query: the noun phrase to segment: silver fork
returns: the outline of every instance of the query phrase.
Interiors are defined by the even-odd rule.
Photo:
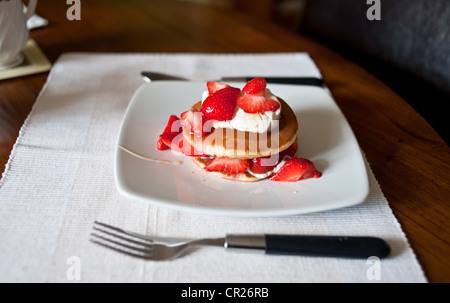
[[[300,255],[330,257],[361,258],[367,258],[374,256],[381,258],[387,257],[390,253],[390,248],[387,242],[382,239],[373,237],[320,236],[294,235],[227,235],[221,238],[216,238],[189,240],[176,243],[165,243],[163,238],[155,239],[151,237],[124,230],[107,224],[95,221],[93,229],[94,231],[91,235],[91,241],[99,245],[130,256],[156,261],[173,259],[182,256],[189,248],[202,245],[222,247],[228,249],[232,248],[241,249],[250,249],[276,255]],[[173,238],[166,238],[168,242]]]
[[[155,238],[124,230],[95,220],[93,229],[94,231],[91,235],[91,242],[130,256],[156,261],[173,259],[181,255],[190,247],[198,245],[207,245],[224,247],[224,238],[210,239],[187,240],[172,238]]]

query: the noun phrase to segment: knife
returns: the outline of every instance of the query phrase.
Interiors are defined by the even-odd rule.
[[[303,85],[316,86],[323,87],[324,84],[322,79],[314,77],[264,77],[267,83],[274,84],[286,84]],[[144,78],[144,80],[148,82],[162,80],[167,80],[190,81],[187,79],[182,77],[161,73],[146,71],[141,72],[141,74]],[[247,82],[257,77],[257,76],[249,76],[245,77],[224,77],[217,81],[228,82]]]

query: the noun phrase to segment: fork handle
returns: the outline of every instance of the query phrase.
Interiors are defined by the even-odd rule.
[[[266,245],[266,254],[287,255],[303,255],[329,257],[360,258],[368,258],[374,256],[381,258],[387,257],[390,253],[390,248],[387,242],[382,239],[373,237],[355,237],[333,236],[308,236],[286,235],[265,235]]]
[[[295,235],[227,235],[225,248],[234,248],[264,250],[266,254],[279,255],[299,255],[310,256],[333,257],[358,258],[367,258],[374,256],[381,258],[387,257],[390,253],[390,248],[388,243],[382,239],[373,237],[356,237],[334,236],[317,236]]]

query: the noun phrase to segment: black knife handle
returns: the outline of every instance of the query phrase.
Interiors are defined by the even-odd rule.
[[[307,236],[285,235],[265,235],[266,245],[266,254],[289,255],[300,255],[311,256],[334,257],[359,258],[368,258],[374,256],[381,258],[387,257],[390,253],[390,247],[387,242],[382,239],[373,237],[353,237],[331,236]]]
[[[265,77],[266,82],[272,84],[286,84],[303,85],[316,86],[323,87],[324,84],[322,79],[318,78],[310,77]],[[249,81],[254,78],[248,78],[245,80]]]

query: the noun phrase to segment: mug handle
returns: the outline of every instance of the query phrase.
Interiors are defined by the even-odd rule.
[[[37,4],[37,0],[29,0],[27,8],[25,15],[26,20],[28,20],[35,12],[35,11]]]

